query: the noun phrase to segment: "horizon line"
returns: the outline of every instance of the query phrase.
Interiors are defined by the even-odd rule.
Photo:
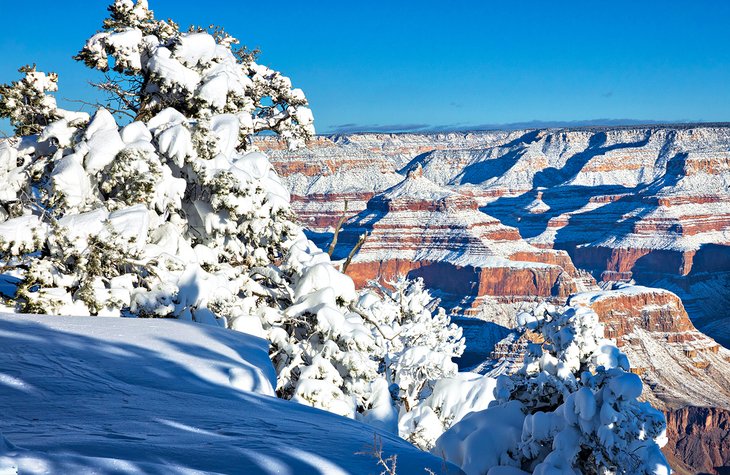
[[[391,124],[345,124],[333,127],[328,131],[316,133],[316,136],[350,135],[363,134],[424,134],[481,132],[494,131],[542,130],[555,129],[617,128],[670,127],[712,126],[725,127],[730,126],[730,121],[680,120],[644,120],[622,119],[596,119],[592,120],[558,121],[532,121],[505,123],[501,124],[447,125],[436,126],[425,124]]]

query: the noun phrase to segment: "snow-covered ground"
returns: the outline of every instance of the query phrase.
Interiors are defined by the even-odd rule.
[[[440,459],[420,451],[404,441],[361,423],[271,396],[276,377],[267,354],[267,342],[255,337],[210,326],[165,319],[138,319],[0,314],[0,432],[11,444],[0,439],[0,474],[13,473],[179,473],[304,474],[381,473],[374,458],[367,454],[376,434],[382,438],[383,457],[397,455],[398,474],[421,474],[428,468],[439,474],[460,473],[453,466],[445,467]]]

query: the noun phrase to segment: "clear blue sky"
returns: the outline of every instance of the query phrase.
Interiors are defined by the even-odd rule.
[[[393,130],[448,127],[461,128],[534,121],[582,121],[598,119],[653,121],[730,121],[730,1],[483,1],[293,1],[149,0],[158,17],[171,17],[182,25],[219,23],[245,44],[262,48],[261,62],[287,74],[309,97],[319,132],[356,129]],[[35,61],[41,69],[57,71],[61,76],[61,97],[91,97],[86,81],[98,77],[70,58],[101,25],[107,2],[103,0],[41,0],[34,2],[3,2],[4,23],[0,36],[0,82],[17,79],[16,68]]]

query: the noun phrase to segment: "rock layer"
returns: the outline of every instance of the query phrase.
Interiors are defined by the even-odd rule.
[[[339,236],[335,257],[345,258],[362,234],[367,232],[368,238],[346,271],[360,287],[375,279],[389,281],[401,274],[423,278],[427,286],[437,293],[445,304],[452,306],[460,305],[467,310],[476,308],[485,296],[498,297],[510,300],[539,297],[552,298],[563,301],[583,284],[567,253],[562,251],[539,249],[522,240],[518,231],[479,211],[477,203],[472,198],[437,185],[424,176],[419,165],[399,184],[376,195],[368,201],[366,209],[347,222]]]
[[[271,150],[273,161],[295,196],[294,208],[305,216],[305,223],[315,232],[327,232],[342,213],[345,199],[349,200],[349,217],[365,210],[368,199],[398,183],[411,170],[421,165],[424,177],[461,195],[471,196],[486,214],[519,231],[521,236],[536,248],[566,250],[576,267],[590,271],[599,281],[636,281],[640,284],[665,288],[681,296],[694,323],[728,347],[730,337],[730,207],[730,126],[686,126],[565,129],[436,134],[363,134],[318,138],[309,151],[291,154],[282,150]],[[271,148],[271,140],[263,140],[261,146]]]
[[[668,443],[664,450],[687,467],[688,473],[696,473],[700,472],[721,475],[728,472],[730,465],[730,411],[725,409],[702,407],[688,407],[666,412]]]

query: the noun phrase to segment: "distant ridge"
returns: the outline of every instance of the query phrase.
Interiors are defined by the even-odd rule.
[[[466,133],[532,130],[597,130],[620,129],[655,128],[669,128],[684,129],[698,127],[730,127],[730,122],[676,121],[627,120],[615,119],[598,119],[582,121],[535,121],[500,124],[487,124],[468,126],[428,126],[407,130],[398,129],[397,125],[390,129],[383,125],[367,126],[357,126],[357,124],[317,135],[325,137],[352,135],[383,134],[404,135],[431,135],[445,133]]]

